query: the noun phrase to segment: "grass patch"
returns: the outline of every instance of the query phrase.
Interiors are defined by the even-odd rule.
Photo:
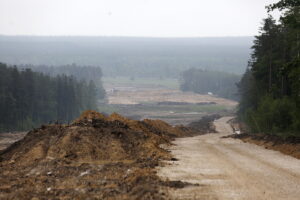
[[[152,103],[146,104],[143,103],[143,105],[136,106],[132,105],[133,106],[128,106],[129,109],[133,111],[137,111],[162,112],[166,112],[171,111],[175,113],[179,113],[196,112],[200,112],[198,113],[205,112],[215,112],[227,110],[229,110],[231,109],[227,107],[229,106],[219,105],[156,105]]]
[[[179,81],[176,79],[172,79],[168,78],[164,79],[154,78],[136,78],[132,79],[129,77],[103,77],[102,79],[104,84],[122,85],[125,86],[149,86],[162,87],[166,87],[172,89],[179,89]]]
[[[98,106],[99,113],[100,112],[110,114],[114,112],[119,112],[120,110],[121,109],[117,106],[108,104],[102,104]]]

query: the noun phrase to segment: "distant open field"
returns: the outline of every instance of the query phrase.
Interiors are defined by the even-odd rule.
[[[115,87],[119,87],[119,88],[123,86],[136,88],[164,88],[175,89],[179,89],[179,81],[178,79],[166,78],[144,78],[126,77],[103,77],[104,88],[105,87],[111,89]]]
[[[154,119],[160,119],[175,125],[182,124],[184,125],[194,121],[198,120],[205,115],[217,113],[225,114],[234,110],[237,104],[237,102],[231,100],[220,98],[210,95],[202,95],[190,92],[180,92],[178,84],[178,80],[174,79],[161,80],[147,79],[137,79],[131,80],[128,78],[104,78],[104,85],[107,92],[107,100],[108,104],[103,104],[99,106],[99,110],[108,114],[116,112],[135,119],[143,119],[147,118]]]

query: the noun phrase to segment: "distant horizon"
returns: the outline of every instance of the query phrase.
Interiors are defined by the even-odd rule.
[[[255,37],[255,35],[244,35],[238,36],[240,35],[218,36],[135,36],[109,35],[35,35],[19,34],[15,35],[1,34],[0,32],[0,36],[11,37],[101,37],[128,38],[162,38],[162,39],[166,38],[177,39],[175,38],[182,39],[187,39],[192,38],[190,39],[197,38],[224,38],[249,37]]]

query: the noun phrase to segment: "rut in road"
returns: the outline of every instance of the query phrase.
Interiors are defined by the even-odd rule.
[[[300,160],[280,153],[272,150],[267,150],[262,147],[252,144],[244,143],[240,140],[222,137],[233,133],[230,126],[227,122],[232,118],[225,117],[215,121],[215,125],[218,133],[214,133],[200,136],[176,139],[170,149],[173,155],[179,161],[169,161],[165,167],[159,168],[158,172],[159,176],[172,180],[180,180],[186,182],[199,184],[199,186],[192,186],[181,189],[170,189],[169,193],[172,199],[198,199],[213,200],[217,199],[224,200],[300,200]]]

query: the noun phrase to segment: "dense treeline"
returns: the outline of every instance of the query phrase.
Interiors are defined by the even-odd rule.
[[[61,37],[57,36],[53,37],[39,36],[0,36],[0,60],[7,63],[20,65],[21,64],[27,64],[40,65],[44,64],[56,66],[64,65],[75,63],[80,66],[82,65],[99,66],[102,68],[104,76],[109,77],[116,77],[121,76],[125,77],[156,78],[178,78],[181,71],[191,68],[196,68],[217,71],[226,71],[241,74],[245,71],[244,65],[249,57],[251,44],[253,37],[226,37],[204,38],[150,38],[128,37]]]
[[[69,122],[79,115],[83,110],[90,109],[97,109],[97,90],[93,80],[88,83],[84,81],[78,81],[72,77],[64,75],[53,77],[27,69],[21,71],[16,67],[10,67],[5,64],[0,63],[0,131],[26,130],[39,125],[42,123],[47,123],[51,121]]]
[[[282,0],[268,7],[269,11],[277,9],[284,11],[278,24],[271,16],[265,19],[260,33],[254,41],[252,57],[247,70],[239,84],[239,90],[242,97],[239,108],[239,117],[243,120],[250,126],[253,131],[271,134],[276,133],[283,133],[283,135],[294,134],[300,135],[300,59],[299,55],[300,51],[300,0]]]
[[[238,99],[237,88],[236,84],[239,82],[241,77],[238,75],[222,72],[209,71],[198,69],[192,68],[181,73],[181,81],[180,87],[182,91],[192,91],[197,93],[204,94],[212,93],[221,97],[232,99]]]
[[[92,66],[79,66],[75,64],[70,65],[57,66],[37,65],[39,66],[33,65],[20,65],[16,66],[21,70],[26,69],[31,69],[31,70],[36,72],[40,72],[44,74],[49,75],[52,77],[57,77],[55,76],[62,75],[71,76],[80,81],[88,81],[86,82],[92,81],[94,82],[97,88],[98,92],[98,98],[102,100],[105,96],[105,91],[102,84],[102,79],[101,79],[103,75],[102,73],[102,69],[100,67]]]

